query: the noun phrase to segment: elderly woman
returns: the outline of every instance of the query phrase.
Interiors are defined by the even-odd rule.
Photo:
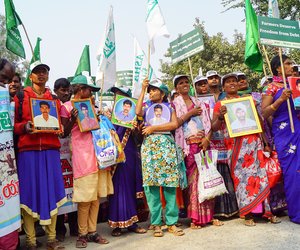
[[[253,219],[252,213],[261,213],[273,223],[278,223],[279,221],[276,217],[272,215],[268,201],[270,190],[266,171],[263,165],[260,164],[259,158],[259,154],[262,154],[263,147],[261,139],[259,134],[254,134],[237,137],[233,139],[228,138],[228,134],[225,127],[224,116],[227,112],[226,105],[221,106],[221,102],[219,102],[215,105],[212,124],[213,131],[222,130],[226,139],[225,138],[225,143],[230,151],[231,148],[231,158],[230,167],[240,213],[240,216],[245,216],[245,226],[254,226],[256,225]],[[239,98],[238,91],[238,78],[236,74],[228,74],[222,77],[222,85],[226,95],[225,100]]]
[[[190,225],[192,229],[198,229],[211,222],[215,225],[222,225],[222,222],[213,219],[214,209],[214,199],[209,200],[199,203],[198,198],[199,194],[198,189],[198,178],[199,174],[196,162],[195,161],[194,154],[198,153],[202,150],[208,149],[211,133],[209,113],[209,107],[202,103],[198,105],[197,100],[189,95],[190,83],[187,75],[178,75],[174,77],[173,82],[176,90],[180,95],[174,99],[173,103],[175,107],[179,126],[175,134],[176,143],[182,148],[184,152],[188,183],[188,205],[187,209],[188,217],[192,219]]]
[[[283,82],[283,76],[287,77],[292,76],[293,64],[290,58],[285,55],[282,55],[284,72],[282,70],[281,64],[279,56],[275,56],[271,62],[271,66],[273,75],[273,82],[269,85],[264,94],[262,102],[262,113],[265,118],[273,117],[272,122],[272,131],[274,138],[274,142],[283,173],[286,196],[288,208],[288,214],[292,222],[296,223],[300,223],[300,163],[300,159],[298,149],[300,145],[300,122],[298,116],[300,112],[295,110],[291,96],[292,91],[289,88],[285,89]],[[295,133],[291,133],[287,104],[287,100],[290,100],[293,120],[295,129]]]

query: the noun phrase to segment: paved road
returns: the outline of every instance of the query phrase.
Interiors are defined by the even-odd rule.
[[[221,227],[211,226],[196,230],[193,230],[187,227],[188,223],[186,219],[180,221],[183,225],[185,236],[178,237],[166,232],[163,238],[156,238],[152,236],[152,231],[148,231],[147,233],[142,235],[126,232],[120,237],[115,238],[110,235],[111,230],[106,223],[98,224],[98,231],[101,232],[103,237],[107,238],[111,242],[107,245],[99,245],[91,242],[86,249],[114,249],[131,250],[135,249],[152,250],[181,250],[202,249],[206,250],[217,249],[256,249],[268,249],[272,250],[281,249],[300,249],[300,225],[295,224],[290,222],[287,216],[281,217],[282,223],[278,224],[273,224],[267,223],[260,219],[255,227],[248,227],[243,225],[243,220],[236,219],[225,221],[225,225]],[[75,247],[76,237],[67,237],[64,243],[63,243],[67,250],[77,249]],[[46,237],[39,238],[45,245]],[[141,226],[147,227],[148,223],[140,223]],[[24,246],[24,237],[23,235],[21,241]]]

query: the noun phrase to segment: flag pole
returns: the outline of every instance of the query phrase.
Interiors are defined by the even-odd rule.
[[[283,62],[282,55],[282,48],[279,48],[279,54],[281,66],[283,80],[284,84],[284,88],[287,89],[286,77],[285,74]],[[287,99],[288,112],[290,121],[291,132],[293,133],[295,132],[294,129],[294,124],[291,110],[290,99]]]
[[[188,59],[188,60],[190,72],[192,84],[194,89],[196,99],[198,97],[197,94],[196,87],[195,89],[195,84],[193,80],[194,79],[193,75],[191,61],[189,56]]]
[[[151,51],[150,40],[148,43],[148,59],[147,57],[148,61],[147,64],[148,62],[147,69],[147,77],[149,81],[150,67],[150,57]]]
[[[102,107],[103,93],[104,79],[104,71],[103,73],[103,77],[101,82],[100,97],[99,103],[100,101],[99,106],[99,111],[102,112]]]
[[[21,23],[21,25],[23,28],[27,39],[30,46],[31,52],[32,52],[32,56],[34,59],[35,60],[33,47],[31,43],[26,29],[23,23]]]
[[[267,51],[265,45],[262,45],[263,51],[267,62],[268,68],[269,66],[269,70],[272,74],[271,66]]]

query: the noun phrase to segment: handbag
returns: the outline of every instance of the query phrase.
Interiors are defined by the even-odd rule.
[[[276,151],[272,151],[271,154],[268,152],[263,152],[263,159],[262,163],[263,163],[266,170],[270,188],[271,188],[275,187],[278,182],[281,181],[282,177],[282,172],[278,158],[277,152]]]
[[[218,156],[218,150],[208,150],[204,152],[202,151],[194,155],[195,159],[198,169],[199,174],[198,183],[198,200],[200,204],[205,201],[228,192],[225,186],[223,178],[216,168]]]
[[[92,133],[93,142],[97,160],[99,165],[99,169],[105,169],[114,165],[121,162],[125,162],[125,154],[117,133],[116,132],[114,127],[108,118],[103,115],[100,115],[100,123],[99,121],[100,128],[97,130],[93,130]]]

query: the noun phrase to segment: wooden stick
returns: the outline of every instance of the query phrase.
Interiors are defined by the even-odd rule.
[[[34,59],[35,60],[36,60],[34,56],[34,52],[33,47],[31,43],[26,29],[23,23],[21,24],[23,28],[27,39],[30,46],[31,52],[32,52],[32,56]]]
[[[150,67],[150,57],[151,49],[150,40],[148,43],[148,59],[147,57],[148,61],[147,64],[148,62],[147,69],[147,77],[149,81]]]
[[[102,112],[102,107],[103,93],[104,79],[104,72],[103,74],[103,78],[101,83],[100,96],[99,111]]]
[[[283,80],[284,84],[284,88],[287,89],[286,77],[285,74],[283,61],[282,56],[282,48],[279,48],[279,54],[281,66]],[[287,99],[288,111],[290,122],[291,131],[292,133],[296,132],[294,130],[294,126],[292,114],[291,110],[290,99]]]
[[[270,62],[267,51],[265,45],[262,45],[262,46],[264,53],[267,63],[267,64],[269,68],[269,70],[271,73],[272,75],[272,71]]]
[[[190,72],[192,84],[194,89],[196,99],[198,97],[197,94],[194,81],[193,81],[194,79],[193,75],[191,61],[189,56],[188,59],[188,60]]]

